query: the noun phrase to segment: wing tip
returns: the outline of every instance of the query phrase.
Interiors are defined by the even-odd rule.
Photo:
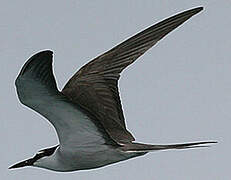
[[[53,55],[53,51],[49,49],[44,50],[40,51],[39,52],[31,56],[26,62],[21,69],[20,72],[17,77],[15,81],[15,85],[17,86],[17,83],[20,77],[32,67],[33,67],[33,65],[35,61],[34,60],[40,59],[42,56],[42,59],[50,59],[52,62]]]
[[[195,11],[195,12],[199,12],[203,10],[205,8],[203,6],[199,6],[191,9]]]
[[[52,57],[53,55],[53,51],[49,49],[45,49],[47,50],[42,50],[32,56],[28,59],[28,61],[32,61],[33,59],[38,58],[41,56],[46,57]]]
[[[197,6],[199,7],[195,7],[184,11],[180,13],[175,15],[175,16],[179,16],[179,17],[183,15],[185,15],[187,17],[188,15],[188,19],[189,18],[195,15],[200,12],[205,8],[201,6]]]
[[[27,61],[23,66],[19,74],[19,76],[23,75],[31,65],[32,61],[33,63],[35,59],[41,59],[39,58],[43,57],[43,59],[50,59],[52,60],[53,55],[53,51],[49,50],[43,50],[39,52],[30,57]]]
[[[35,55],[38,54],[42,54],[53,55],[53,51],[49,49],[44,49],[46,50],[42,50],[35,54]]]
[[[196,14],[200,12],[205,8],[201,6],[198,7],[192,8],[191,10],[193,14]],[[190,10],[189,9],[189,11],[190,11]]]

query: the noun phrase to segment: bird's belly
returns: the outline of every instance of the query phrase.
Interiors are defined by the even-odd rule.
[[[114,163],[128,159],[140,155],[133,153],[126,153],[122,151],[121,151],[117,148],[112,148],[106,145],[100,145],[102,146],[88,147],[81,147],[75,152],[68,153],[62,154],[62,160],[66,161],[61,163],[66,166],[64,168],[62,171],[66,171],[83,170],[97,168]]]

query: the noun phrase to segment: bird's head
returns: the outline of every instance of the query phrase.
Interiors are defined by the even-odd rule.
[[[57,146],[41,150],[37,152],[35,156],[29,159],[25,160],[13,165],[14,166],[9,167],[9,169],[19,168],[29,166],[36,166],[37,163],[43,159],[47,157],[49,157],[53,155],[58,146],[57,144]]]

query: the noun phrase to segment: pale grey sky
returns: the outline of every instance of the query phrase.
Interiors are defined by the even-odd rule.
[[[230,35],[231,23],[230,19],[231,5],[231,0],[188,0],[149,0],[139,1],[129,0],[105,1],[79,1],[75,0],[65,1],[48,0],[32,1],[27,0],[13,1],[4,1],[0,2],[0,46],[1,62],[0,71],[1,89],[0,100],[1,118],[0,125],[1,153],[0,174],[1,179],[8,180],[73,179],[89,180],[93,179],[108,180],[128,179],[189,180],[230,180],[231,118],[231,57],[230,50],[231,44]],[[99,169],[69,173],[58,173],[37,168],[26,168],[8,171],[8,166],[32,156],[40,149],[57,144],[56,134],[52,126],[38,114],[20,104],[16,96],[14,81],[20,69],[24,63],[32,54],[44,49],[50,49],[54,51],[54,69],[59,88],[61,89],[75,71],[88,61],[139,31],[171,15],[196,6],[204,6],[204,11],[195,16],[171,33],[124,72],[120,81],[120,91],[128,128],[134,135],[139,142],[154,143],[175,143],[205,140],[217,140],[219,144],[214,145],[210,148],[152,153],[145,156],[104,167]]]

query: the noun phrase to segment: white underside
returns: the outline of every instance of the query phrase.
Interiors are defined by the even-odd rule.
[[[121,151],[122,150],[112,148],[106,145],[100,145],[102,146],[89,147],[85,146],[76,148],[76,151],[67,152],[68,151],[62,152],[61,148],[57,150],[52,156],[43,158],[37,161],[34,165],[35,166],[57,171],[65,172],[79,170],[85,170],[95,168],[97,168],[117,162],[132,158],[140,155],[142,154],[133,153],[129,153]]]
[[[99,132],[97,127],[87,115],[82,112],[73,104],[66,98],[62,96],[57,92],[49,92],[45,87],[38,83],[33,80],[21,78],[17,82],[17,90],[19,98],[23,104],[31,108],[46,118],[55,128],[59,137],[60,145],[62,149],[73,149],[79,146],[103,144],[105,143],[102,132]]]

